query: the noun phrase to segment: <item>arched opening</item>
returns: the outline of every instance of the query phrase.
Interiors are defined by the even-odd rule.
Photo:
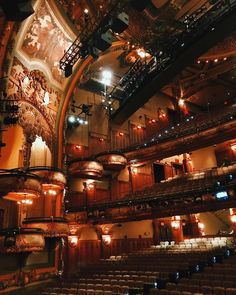
[[[36,140],[33,143],[31,149],[30,164],[31,168],[33,166],[51,166],[52,157],[51,152],[48,147],[46,143],[43,141],[41,137],[37,136]]]

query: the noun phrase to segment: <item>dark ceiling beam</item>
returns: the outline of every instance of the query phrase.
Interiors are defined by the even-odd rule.
[[[222,124],[215,128],[205,130],[197,133],[176,138],[169,141],[159,143],[146,148],[142,147],[142,148],[130,151],[125,153],[125,155],[129,162],[142,163],[159,160],[176,155],[182,154],[186,152],[189,152],[216,144],[218,144],[235,138],[236,130],[236,120],[232,120],[232,121]]]
[[[192,84],[201,84],[200,76],[203,75],[203,79],[207,80],[214,79],[220,75],[228,72],[235,68],[236,61],[235,58],[234,58],[227,61],[207,69],[205,67],[202,69],[197,71],[194,75],[181,79],[180,82],[183,83],[189,82]]]
[[[154,76],[150,75],[146,78],[142,87],[137,92],[124,102],[116,112],[112,115],[112,119],[114,123],[119,124],[123,123],[135,112],[141,107],[164,86],[167,84],[178,74],[186,67],[221,40],[222,40],[232,33],[235,29],[236,9],[234,9],[222,20],[218,22],[215,26],[214,30],[211,30],[208,32],[200,39],[190,46],[183,52],[179,56],[174,63],[162,72]]]
[[[225,80],[221,78],[217,79],[211,82],[217,83],[230,88],[235,90],[236,88],[236,81],[234,82],[228,81],[230,80]]]
[[[196,104],[189,101],[186,101],[186,105],[188,108],[189,109],[195,113],[197,113],[201,112],[205,110],[205,108],[201,106]],[[176,99],[176,98],[173,97],[164,93],[165,92],[160,91],[160,94],[170,100],[173,104],[174,105],[178,103]],[[158,92],[157,95],[158,97]]]

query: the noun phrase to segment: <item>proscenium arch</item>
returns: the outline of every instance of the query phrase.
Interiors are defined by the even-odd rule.
[[[66,92],[64,99],[61,101],[58,112],[57,116],[56,125],[56,136],[54,154],[54,166],[60,168],[62,168],[63,164],[63,144],[64,128],[63,130],[65,119],[66,113],[69,103],[70,99],[75,87],[77,82],[78,82],[87,66],[94,61],[93,57],[89,55],[83,62],[79,64],[75,70],[73,75],[69,80],[67,85]],[[113,49],[117,47],[123,46],[127,43],[124,41],[117,41],[112,44],[111,49]],[[109,54],[109,51],[104,54]]]

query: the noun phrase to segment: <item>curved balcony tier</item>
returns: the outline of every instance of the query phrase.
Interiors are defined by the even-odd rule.
[[[66,178],[62,170],[56,169],[52,167],[42,167],[38,166],[40,167],[33,167],[29,168],[29,171],[34,174],[38,176],[41,179],[42,185],[43,190],[50,190],[48,189],[60,190],[64,189],[66,182]]]
[[[112,153],[110,154],[106,154],[98,156],[96,159],[98,161],[102,164],[105,170],[118,171],[119,171],[125,168],[127,164],[127,160],[125,156],[121,154]]]
[[[39,177],[36,175],[18,170],[19,171],[2,170],[0,173],[0,191],[1,195],[3,195],[5,199],[8,199],[14,201],[21,201],[24,199],[32,199],[37,198],[39,197],[41,193],[42,187]]]
[[[61,237],[66,237],[70,234],[69,227],[67,222],[64,218],[58,217],[38,217],[34,218],[26,218],[23,222],[24,227],[30,229],[35,228],[39,228],[42,232],[44,237],[52,237],[50,238],[56,237],[54,238]]]
[[[69,174],[78,176],[87,177],[95,177],[99,178],[102,176],[103,172],[103,168],[102,164],[97,161],[91,160],[76,160],[78,161],[74,161],[70,164],[68,169],[69,173]]]
[[[44,249],[45,245],[45,240],[42,232],[40,229],[31,227],[33,228],[27,229],[29,228],[20,228],[4,229],[0,230],[0,252],[3,253],[13,253],[24,252],[41,251]]]

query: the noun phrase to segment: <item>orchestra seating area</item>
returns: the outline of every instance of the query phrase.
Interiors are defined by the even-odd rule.
[[[98,264],[94,264],[80,270],[75,277],[49,288],[40,292],[43,295],[71,294],[86,295],[107,295],[118,294],[122,295],[131,294],[148,294],[152,295],[159,294],[183,294],[187,295],[200,293],[201,294],[236,294],[236,293],[229,293],[229,288],[232,292],[236,291],[236,282],[233,281],[233,270],[236,270],[236,256],[230,255],[234,253],[234,240],[230,237],[218,237],[214,238],[200,238],[185,240],[179,244],[163,242],[159,245],[151,247],[147,249],[133,253],[117,256],[112,256],[108,259],[101,260]],[[205,293],[206,289],[212,292]],[[217,280],[217,284],[211,283]]]

